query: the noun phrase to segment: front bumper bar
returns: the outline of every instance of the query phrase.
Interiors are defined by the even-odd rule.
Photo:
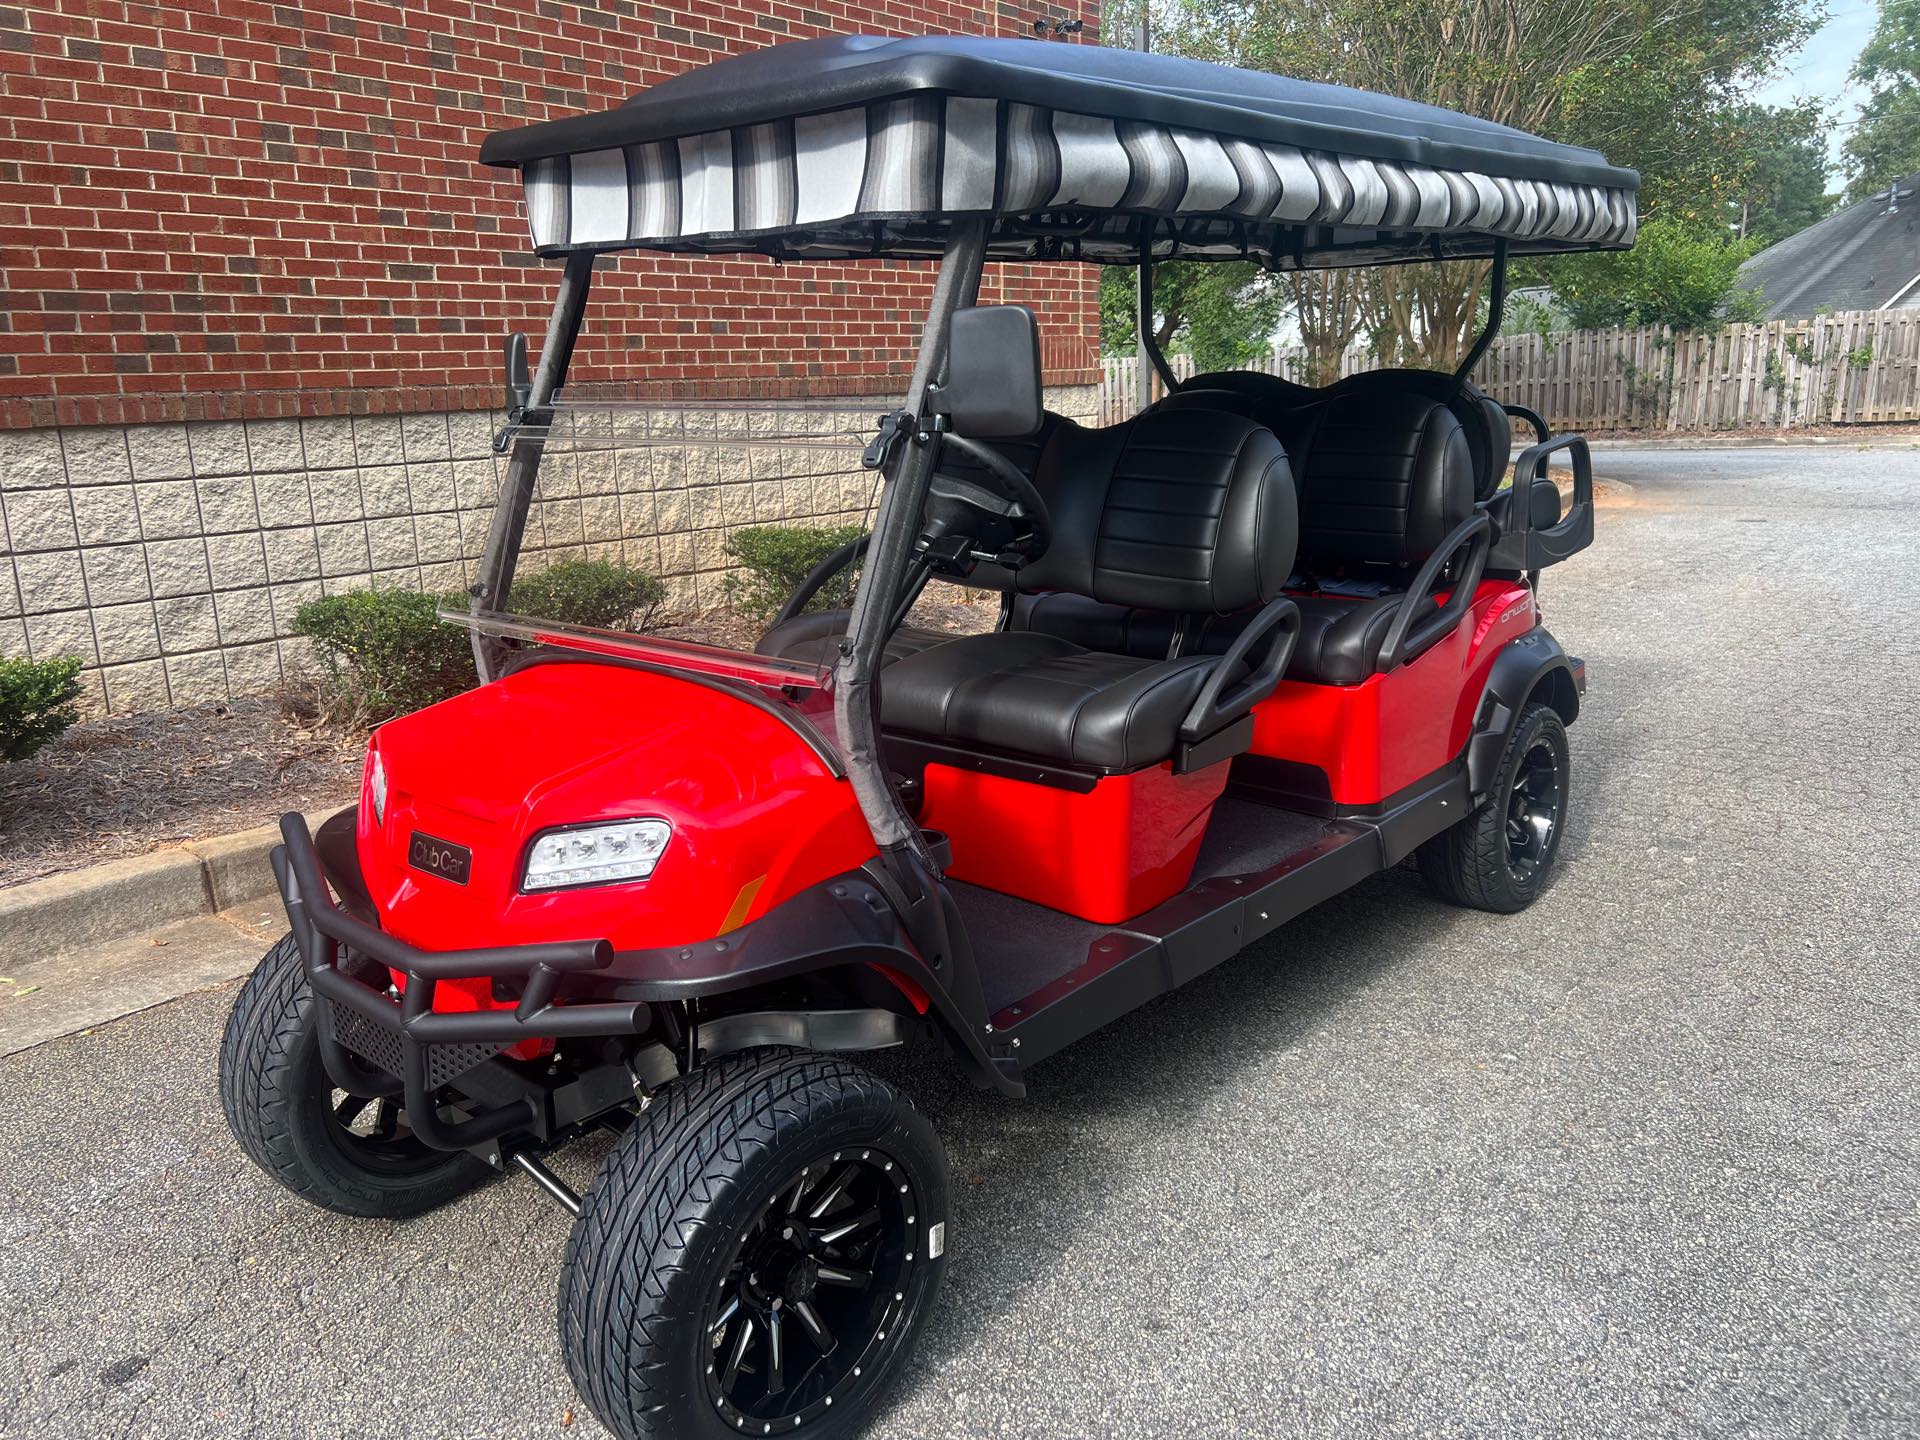
[[[649,1006],[635,1003],[555,1004],[562,976],[606,970],[615,953],[605,939],[443,952],[421,951],[343,911],[332,899],[307,822],[297,812],[281,819],[283,842],[271,856],[292,932],[313,990],[322,1001],[320,1032],[323,1058],[334,1081],[356,1093],[375,1085],[401,1094],[410,1127],[419,1139],[438,1150],[470,1149],[520,1129],[543,1133],[550,1127],[544,1101],[539,1094],[523,1094],[459,1118],[447,1119],[437,1094],[451,1081],[473,1071],[516,1042],[639,1034],[648,1026]],[[513,1010],[436,1012],[433,1007],[436,983],[447,978],[520,978],[520,1000]],[[343,966],[343,952],[368,958],[407,978],[403,991],[374,988]]]

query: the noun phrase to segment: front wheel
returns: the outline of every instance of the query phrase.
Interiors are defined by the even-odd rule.
[[[1514,913],[1530,905],[1544,888],[1566,824],[1569,799],[1569,748],[1563,720],[1551,706],[1537,701],[1524,707],[1510,737],[1482,808],[1421,845],[1417,853],[1420,871],[1434,895],[1451,903],[1498,913]]]
[[[799,1052],[760,1049],[727,1057],[667,1086],[615,1145],[591,1186],[569,1239],[559,1295],[559,1328],[566,1365],[584,1401],[621,1440],[775,1434],[838,1438],[858,1430],[910,1354],[943,1273],[947,1177],[944,1154],[929,1122],[894,1088],[843,1061]]]
[[[396,1218],[418,1214],[455,1198],[493,1173],[472,1155],[432,1150],[412,1135],[398,1101],[371,1093],[361,1095],[337,1088],[320,1053],[317,1003],[291,934],[273,946],[241,988],[223,1036],[219,1067],[220,1096],[229,1127],[248,1155],[271,1177],[315,1205],[354,1216]]]

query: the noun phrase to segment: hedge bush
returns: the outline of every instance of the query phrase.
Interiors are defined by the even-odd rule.
[[[726,551],[745,571],[727,577],[725,587],[732,606],[747,614],[765,618],[775,613],[805,576],[832,552],[865,533],[863,525],[844,525],[831,527],[777,526],[747,528],[736,532],[726,542]],[[850,606],[862,565],[855,563],[831,577],[805,609],[810,611]]]
[[[442,605],[465,605],[465,597],[457,593],[436,595],[397,589],[352,591],[307,602],[296,611],[293,630],[310,638],[327,678],[352,695],[371,721],[379,721],[428,706],[476,683],[469,631],[439,621],[435,612]]]
[[[469,631],[440,621],[435,613],[440,607],[465,608],[469,601],[464,593],[426,594],[413,591],[388,589],[351,592],[308,602],[297,611],[293,630],[310,638],[328,680],[346,693],[372,722],[424,708],[472,686],[476,682]],[[511,601],[513,610],[540,618],[605,628],[629,628],[649,618],[666,591],[656,577],[608,561],[564,561],[515,581]]]
[[[0,761],[10,762],[27,759],[79,719],[75,704],[81,692],[77,677],[83,662],[79,657],[56,657],[43,660],[0,659]]]
[[[663,582],[649,574],[602,560],[572,560],[555,563],[542,572],[517,577],[510,598],[511,610],[524,615],[601,628],[633,630],[646,628],[667,591]]]

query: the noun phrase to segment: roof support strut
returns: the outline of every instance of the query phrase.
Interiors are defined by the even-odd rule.
[[[947,241],[903,411],[908,422],[906,443],[894,445],[873,528],[873,539],[854,599],[846,644],[835,671],[835,716],[855,797],[879,849],[925,850],[917,826],[899,805],[879,746],[877,710],[873,684],[896,609],[931,480],[936,446],[923,428],[928,387],[944,379],[952,315],[976,298],[983,266],[988,222],[984,216],[955,221]]]
[[[1144,217],[1140,236],[1136,325],[1140,351],[1149,361],[1169,393],[1177,387],[1177,381],[1155,337],[1154,286],[1154,269],[1151,246],[1153,217]],[[1138,407],[1143,411],[1152,400],[1147,372],[1142,368],[1138,374]]]
[[[589,251],[568,254],[533,381],[520,421],[474,585],[470,589],[470,609],[475,614],[506,609],[523,540],[526,520],[552,416],[552,399],[564,383],[590,289],[594,256]],[[471,645],[482,684],[493,679],[501,642],[475,629]]]
[[[1497,337],[1502,326],[1507,287],[1508,242],[1504,237],[1496,241],[1493,255],[1487,324],[1480,334],[1455,372],[1455,381],[1466,382],[1492,342]]]

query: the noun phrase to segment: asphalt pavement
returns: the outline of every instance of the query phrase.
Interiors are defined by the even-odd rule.
[[[1914,1436],[1920,1429],[1920,894],[1912,851],[1920,837],[1920,454],[1833,449],[1604,453],[1609,493],[1593,549],[1545,576],[1547,623],[1590,666],[1591,690],[1572,736],[1577,798],[1556,884],[1526,915],[1500,918],[1441,907],[1403,867],[1330,902],[1240,958],[1034,1069],[1023,1103],[974,1092],[938,1066],[888,1056],[879,1068],[912,1090],[947,1139],[955,1178],[948,1283],[919,1355],[872,1436]],[[234,988],[226,985],[0,1060],[0,1434],[11,1436],[432,1437],[599,1436],[561,1370],[552,1311],[566,1218],[522,1179],[507,1179],[414,1223],[355,1222],[309,1210],[252,1170],[226,1135],[213,1085],[217,1040]],[[583,1185],[599,1152],[589,1144],[558,1166]]]

